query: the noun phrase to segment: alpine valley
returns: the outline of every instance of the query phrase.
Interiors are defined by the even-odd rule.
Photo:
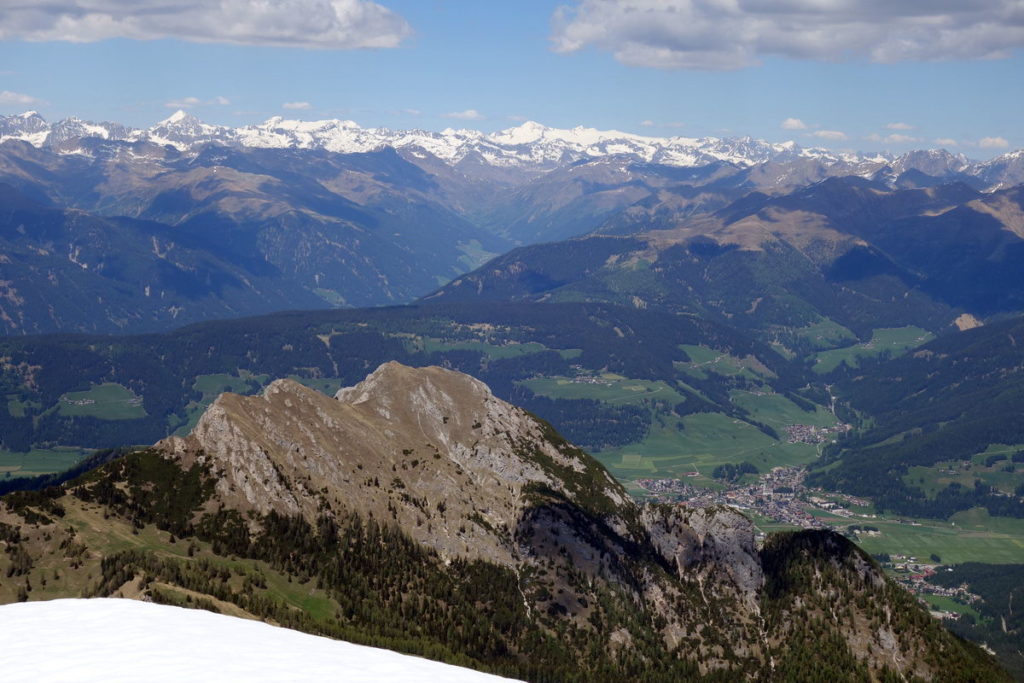
[[[751,521],[724,506],[699,509],[636,503],[603,467],[536,418],[494,397],[486,386],[467,375],[435,367],[414,369],[391,362],[332,398],[288,379],[271,383],[260,397],[222,394],[186,438],[171,437],[55,487],[7,495],[2,520],[6,573],[0,592],[7,600],[78,595],[132,597],[266,619],[303,630],[401,650],[530,680],[885,679],[999,680],[1002,676],[993,658],[945,630],[850,541],[829,531],[777,533],[757,549]]]
[[[585,128],[555,129],[530,122],[502,131],[396,131],[337,120],[307,122],[279,118],[237,128],[209,125],[182,111],[147,129],[69,119],[53,123],[30,111],[0,118],[0,489],[0,602],[111,595],[208,609],[528,680],[1024,680],[1024,624],[1019,615],[1024,538],[1024,150],[980,162],[942,150],[865,154],[740,138],[659,138]]]

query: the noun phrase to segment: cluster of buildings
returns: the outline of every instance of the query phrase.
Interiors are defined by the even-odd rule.
[[[602,385],[612,385],[611,381],[599,377],[582,375],[578,375],[570,379],[570,383]]]
[[[936,564],[927,564],[919,562],[912,556],[893,554],[889,561],[884,561],[880,563],[883,567],[891,571],[890,575],[901,585],[911,592],[919,596],[926,594],[948,597],[956,600],[961,603],[970,604],[980,600],[980,596],[971,593],[965,585],[950,587],[938,586],[928,580],[943,568]],[[949,613],[942,616],[954,616]]]
[[[578,364],[574,364],[569,367],[575,375],[569,380],[571,383],[601,385],[612,385],[611,381],[596,375],[591,371]]]
[[[680,479],[642,479],[637,482],[658,500],[701,507],[719,504],[729,505],[754,512],[777,521],[805,528],[824,528],[828,526],[807,512],[808,503],[804,501],[806,490],[803,481],[806,473],[803,467],[775,467],[771,472],[761,475],[756,483],[732,486],[717,490],[694,486]]]
[[[829,427],[798,424],[788,425],[784,428],[787,435],[787,441],[790,443],[798,443],[817,444],[826,442],[831,440],[832,435],[846,432],[851,429],[851,425],[840,423]]]

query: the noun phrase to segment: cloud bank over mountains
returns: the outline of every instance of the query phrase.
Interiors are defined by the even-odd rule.
[[[584,0],[559,7],[553,19],[552,43],[557,52],[572,52],[591,47],[612,53],[619,62],[634,66],[679,69],[731,70],[757,65],[763,57],[778,56],[796,59],[834,61],[867,59],[882,62],[1001,58],[1024,45],[1024,4],[1016,0],[984,0],[925,2],[914,0]]]
[[[552,19],[552,43],[556,52],[569,53],[589,47],[612,53],[620,62],[634,66],[679,69],[731,70],[757,65],[763,57],[778,56],[803,60],[888,62],[1001,58],[1024,46],[1024,4],[1018,0],[981,0],[922,2],[915,0],[577,0],[557,7]],[[190,0],[67,0],[57,3],[3,3],[0,7],[0,40],[92,42],[115,38],[146,40],[171,38],[186,41],[330,49],[395,48],[414,33],[404,16],[372,0],[221,0],[201,4]]]
[[[383,48],[396,47],[413,32],[407,21],[392,10],[369,0],[282,0],[271,2],[256,0],[223,0],[197,3],[192,0],[68,0],[58,3],[3,3],[0,7],[0,40],[92,42],[115,38],[146,40],[170,38],[193,42],[217,42],[252,45],[333,49]]]

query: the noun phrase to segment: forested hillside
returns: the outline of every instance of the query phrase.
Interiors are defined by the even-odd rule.
[[[1019,467],[1024,474],[1024,421],[1019,418],[1024,398],[1024,319],[1018,318],[939,338],[902,357],[872,364],[861,371],[851,371],[836,389],[864,428],[835,445],[810,479],[814,483],[872,497],[879,507],[903,514],[945,518],[957,511],[982,505],[993,515],[1024,516],[1024,478],[1015,473]],[[979,455],[968,484],[956,482],[928,493],[910,474],[912,468],[933,468],[942,462],[947,470],[956,462],[970,462]],[[1004,476],[998,487],[982,472],[998,468]],[[1009,445],[1005,452],[984,454],[993,445]]]
[[[601,304],[563,304],[546,306],[473,304],[296,313],[196,325],[169,334],[132,337],[54,336],[0,341],[7,411],[0,411],[4,448],[20,452],[32,446],[75,445],[97,448],[152,442],[187,425],[223,388],[252,394],[271,378],[291,376],[325,389],[353,382],[384,361],[396,360],[416,365],[440,364],[466,371],[488,382],[499,396],[510,398],[545,417],[582,444],[594,448],[638,441],[648,430],[654,413],[682,415],[717,411],[769,430],[729,398],[731,388],[768,383],[807,406],[798,393],[805,372],[772,349],[728,328],[689,317],[673,317]],[[662,384],[649,400],[617,405],[595,399],[537,395],[523,382],[537,377],[600,378],[601,373]],[[737,358],[749,358],[757,369],[728,376],[687,372],[688,355],[683,345],[700,346]],[[90,392],[109,385],[122,386],[122,406],[136,400],[135,414],[110,413]]]

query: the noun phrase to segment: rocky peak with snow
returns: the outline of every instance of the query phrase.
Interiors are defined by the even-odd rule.
[[[126,139],[144,139],[160,144],[170,145],[179,149],[188,149],[195,146],[211,142],[230,143],[233,137],[233,130],[226,127],[207,124],[203,122],[195,116],[180,109],[173,114],[145,131],[131,131],[126,135]]]

